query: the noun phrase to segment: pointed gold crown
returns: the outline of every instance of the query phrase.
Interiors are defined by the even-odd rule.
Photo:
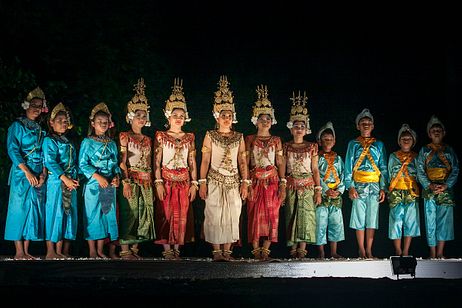
[[[50,120],[52,121],[55,119],[59,112],[64,112],[66,115],[68,123],[68,129],[70,129],[74,126],[73,125],[71,122],[70,113],[68,109],[66,108],[62,102],[60,102],[53,108],[50,116]]]
[[[43,100],[43,101],[47,100],[45,99],[45,95],[44,93],[40,87],[36,87],[36,88],[27,94],[26,101],[30,103],[33,98],[39,98]]]
[[[233,112],[233,123],[237,123],[236,116],[235,107],[233,101],[233,96],[232,92],[229,88],[229,83],[226,76],[221,76],[218,84],[219,86],[218,90],[214,93],[215,95],[214,103],[213,108],[213,114],[216,120],[218,118],[221,111],[226,110]]]
[[[299,95],[295,96],[295,92],[293,92],[293,96],[289,99],[292,101],[292,105],[291,109],[289,122],[287,123],[287,127],[290,129],[295,121],[301,121],[305,123],[307,131],[307,134],[311,133],[309,122],[309,117],[308,110],[306,107],[306,103],[308,99],[307,95],[306,97],[306,92],[304,92],[302,97],[300,90],[299,92],[298,90],[298,94]]]
[[[255,125],[256,125],[258,117],[262,114],[267,114],[271,116],[272,120],[272,124],[276,124],[277,122],[275,118],[274,112],[274,108],[272,106],[271,102],[268,98],[268,90],[266,85],[259,85],[261,86],[257,86],[256,92],[258,97],[256,102],[254,103],[253,110],[253,117],[252,115],[251,122]]]
[[[36,88],[27,94],[26,98],[22,104],[21,105],[24,110],[26,110],[29,108],[30,104],[30,103],[34,98],[38,98],[42,100],[42,112],[48,112],[48,108],[46,102],[45,94],[44,93],[41,89],[40,87],[36,87]]]
[[[169,118],[173,110],[177,108],[184,110],[185,114],[185,122],[187,122],[191,121],[191,117],[190,119],[188,114],[186,102],[183,90],[183,80],[179,78],[175,78],[174,80],[174,84],[172,88],[172,93],[166,101],[166,105],[164,110],[164,114],[167,119]]]
[[[147,117],[146,126],[150,126],[149,114],[149,110],[150,106],[148,104],[148,100],[145,94],[145,87],[144,79],[140,78],[134,86],[133,90],[135,94],[132,98],[127,104],[127,112],[126,119],[127,123],[131,123],[135,114],[136,110],[142,110],[147,113]]]
[[[112,120],[112,115],[107,106],[104,102],[100,102],[102,103],[97,104],[92,110],[89,118],[92,122],[94,118],[96,113],[100,111],[104,112],[104,113],[108,114],[109,118],[109,128],[111,128],[115,125],[114,124]]]

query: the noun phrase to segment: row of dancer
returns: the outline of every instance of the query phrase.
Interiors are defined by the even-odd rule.
[[[181,81],[175,80],[172,94],[166,102],[164,113],[169,123],[169,130],[156,132],[154,140],[142,133],[142,127],[149,125],[149,107],[142,78],[135,86],[135,94],[127,105],[126,119],[131,130],[120,133],[117,143],[111,134],[113,123],[112,116],[106,104],[100,103],[91,110],[88,136],[81,143],[78,157],[74,146],[65,136],[72,125],[69,110],[61,103],[54,107],[48,120],[49,130],[48,135],[36,121],[46,106],[45,94],[38,88],[32,91],[22,105],[27,113],[11,125],[8,134],[8,152],[13,162],[9,182],[11,187],[5,234],[5,239],[15,241],[16,259],[31,259],[28,249],[29,241],[47,239],[47,258],[52,259],[69,256],[70,241],[75,240],[77,231],[77,189],[82,182],[84,199],[83,214],[84,236],[88,243],[90,258],[105,257],[104,240],[120,243],[122,259],[139,259],[139,242],[152,241],[163,246],[165,259],[180,259],[180,246],[194,234],[190,206],[197,193],[205,202],[203,233],[205,241],[211,244],[213,260],[232,260],[232,244],[240,240],[240,219],[243,200],[247,200],[248,238],[255,259],[269,260],[271,244],[278,241],[279,209],[284,206],[284,221],[290,257],[303,258],[307,253],[307,244],[318,244],[320,257],[324,257],[324,245],[330,240],[332,257],[338,257],[337,242],[344,240],[342,208],[342,195],[346,188],[353,203],[350,225],[356,232],[359,257],[371,259],[374,233],[378,226],[379,205],[387,196],[390,205],[389,236],[394,242],[396,253],[408,255],[412,237],[420,235],[418,203],[419,182],[423,188],[426,232],[431,257],[443,257],[444,243],[454,238],[453,213],[454,200],[452,188],[458,177],[458,160],[451,147],[443,143],[444,125],[434,116],[426,126],[431,143],[421,149],[419,155],[411,151],[416,139],[415,132],[405,125],[399,130],[398,141],[401,149],[391,154],[388,161],[383,143],[372,137],[374,118],[366,108],[356,118],[356,126],[361,136],[349,142],[345,162],[332,150],[335,143],[335,130],[330,122],[319,130],[316,143],[305,141],[304,136],[311,133],[306,95],[293,96],[288,126],[294,138],[286,144],[269,132],[276,120],[266,87],[259,86],[251,120],[258,130],[256,134],[245,137],[231,126],[238,121],[227,77],[221,76],[213,105],[213,115],[217,123],[215,129],[207,132],[203,142],[201,164],[197,171],[194,133],[182,132],[183,123],[190,121]],[[109,255],[115,257],[115,245]],[[404,250],[400,245],[404,236]]]

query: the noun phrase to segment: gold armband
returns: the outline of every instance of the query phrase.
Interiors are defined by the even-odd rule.
[[[127,146],[122,146],[121,144],[120,148],[120,152],[126,152],[127,148]]]
[[[241,157],[245,158],[246,156],[247,158],[248,152],[249,151],[243,151],[239,153]]]
[[[202,153],[206,153],[211,152],[211,149],[205,146],[203,146],[201,150]]]
[[[283,150],[278,150],[280,151],[276,151],[276,155],[279,156],[283,156],[284,154],[283,155]]]

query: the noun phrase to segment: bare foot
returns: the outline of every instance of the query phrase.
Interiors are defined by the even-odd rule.
[[[324,252],[320,252],[318,258],[318,259],[322,259],[320,260],[325,259],[325,253]]]
[[[331,255],[332,258],[337,259],[343,259],[344,257],[336,253],[335,253]]]
[[[97,254],[98,256],[96,257],[104,259],[109,259],[109,257],[103,253],[102,252],[98,252]]]
[[[441,254],[442,255],[437,255],[437,259],[446,259],[445,256]]]
[[[123,255],[123,256],[119,258],[117,256],[117,259],[128,260],[135,260],[139,259],[135,256],[136,255],[130,254],[126,255]],[[111,258],[112,260],[112,257]]]
[[[26,260],[28,259],[24,253],[19,253],[14,256],[14,260]]]
[[[63,258],[63,256],[59,254],[52,252],[54,253],[47,253],[45,257],[46,260],[53,260]]]
[[[366,259],[366,254],[365,250],[360,250],[358,251],[359,257],[359,258],[364,259]]]
[[[28,253],[25,253],[26,258],[29,260],[38,260],[41,258],[35,257],[33,256]]]

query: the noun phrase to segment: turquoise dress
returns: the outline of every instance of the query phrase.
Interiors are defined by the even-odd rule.
[[[96,172],[105,177],[110,183],[115,176],[121,173],[118,163],[118,152],[116,144],[113,140],[108,138],[102,139],[95,137],[87,137],[82,141],[79,153],[79,170],[87,180],[83,187],[84,201],[85,204],[83,214],[83,218],[84,236],[86,240],[97,240],[109,237],[111,241],[118,239],[118,229],[116,207],[116,189],[109,184],[108,188],[102,189],[97,181],[91,176]]]
[[[44,162],[48,171],[47,188],[46,215],[45,225],[46,227],[46,240],[56,243],[64,239],[71,240],[75,240],[77,231],[78,219],[77,194],[76,190],[69,191],[59,177],[64,174],[73,179],[77,179],[77,159],[76,150],[73,144],[64,136],[53,135],[45,137],[43,144]]]
[[[23,163],[27,166],[32,173],[38,177],[43,170],[43,159],[42,146],[43,140],[46,134],[37,122],[30,120],[25,117],[21,117],[12,123],[8,130],[7,141],[7,150],[12,163],[9,176],[10,191],[4,238],[11,241],[28,240],[39,241],[44,240],[45,232],[44,230],[45,226],[44,220],[46,185],[36,188],[31,186],[24,173],[18,166]]]

